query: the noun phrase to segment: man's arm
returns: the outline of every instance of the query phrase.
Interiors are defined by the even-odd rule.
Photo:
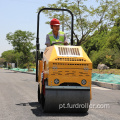
[[[68,45],[68,41],[67,36],[68,35],[64,34],[64,45]]]
[[[46,41],[45,45],[48,47],[51,46],[49,36],[47,33],[46,37]]]

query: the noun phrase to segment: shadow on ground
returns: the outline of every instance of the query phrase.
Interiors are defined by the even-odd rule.
[[[72,116],[76,116],[83,117],[88,115],[88,111],[87,113],[44,113],[42,110],[42,109],[41,105],[37,102],[28,102],[30,103],[25,103],[15,104],[17,105],[25,107],[30,106],[32,107],[31,112],[32,110],[32,113],[38,117],[43,116],[59,116],[61,117],[64,116],[62,117],[66,116],[70,116],[68,117]]]

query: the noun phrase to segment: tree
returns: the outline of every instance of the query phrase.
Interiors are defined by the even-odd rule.
[[[0,58],[0,65],[3,65],[5,61],[5,59],[4,58]]]
[[[13,50],[7,50],[9,51],[5,51],[3,52],[1,57],[5,59],[6,62],[15,63],[16,63],[16,58],[15,51]]]
[[[96,29],[98,29],[101,25],[105,24],[109,27],[111,27],[111,25],[113,25],[116,18],[117,16],[119,19],[120,15],[120,9],[119,11],[120,6],[120,2],[117,0],[96,0],[94,1],[98,4],[97,8],[96,6],[89,6],[85,5],[85,1],[88,1],[86,0],[59,0],[55,3],[57,4],[48,4],[47,6],[43,6],[38,9],[39,10],[45,7],[56,8],[64,8],[68,9],[72,11],[74,15],[74,20],[75,20],[74,25],[74,29],[73,33],[74,35],[74,40],[76,40],[78,46],[82,44],[88,40],[88,37],[90,40],[90,35],[92,35]],[[54,17],[59,19],[62,22],[60,23],[64,23],[65,26],[65,30],[70,30],[71,28],[70,24],[71,20],[69,15],[68,14],[64,14],[64,16],[61,14],[55,11],[53,15],[53,11],[44,11],[44,15],[45,13],[50,19]],[[45,22],[48,23],[50,22]]]
[[[97,29],[94,33],[90,38],[90,39],[83,44],[82,45],[85,51],[86,51],[93,63],[93,67],[96,68],[99,63],[103,63],[107,65],[111,68],[120,68],[120,64],[119,60],[120,56],[120,18],[117,18],[115,21],[114,26],[110,29],[108,30],[106,27],[107,26],[101,26],[98,30]],[[107,29],[104,29],[102,28],[106,28]]]
[[[35,36],[34,38],[34,33],[27,31],[18,30],[13,33],[11,33],[11,32],[6,35],[6,37],[9,43],[11,43],[15,51],[15,52],[24,53],[22,55],[22,59],[24,63],[28,63],[28,70],[29,68],[29,64],[30,60],[31,50],[35,49],[35,45],[34,47],[33,43],[30,43],[34,40]]]

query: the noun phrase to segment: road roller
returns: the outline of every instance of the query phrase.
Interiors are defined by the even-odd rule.
[[[43,8],[38,12],[37,27],[36,51],[36,82],[38,82],[38,101],[41,105],[44,112],[71,112],[84,113],[88,111],[89,110],[90,100],[92,99],[91,84],[92,64],[91,60],[89,58],[81,46],[79,46],[73,45],[73,15],[71,11],[67,9],[51,8]],[[60,42],[56,42],[51,45],[52,46],[46,47],[45,52],[41,52],[41,59],[37,59],[39,58],[39,51],[40,47],[39,40],[39,18],[40,14],[43,10],[68,11],[71,15],[71,44],[69,45],[60,45]]]

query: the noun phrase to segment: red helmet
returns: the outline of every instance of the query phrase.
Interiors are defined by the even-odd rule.
[[[50,21],[50,25],[60,25],[60,23],[58,19],[54,18]]]

